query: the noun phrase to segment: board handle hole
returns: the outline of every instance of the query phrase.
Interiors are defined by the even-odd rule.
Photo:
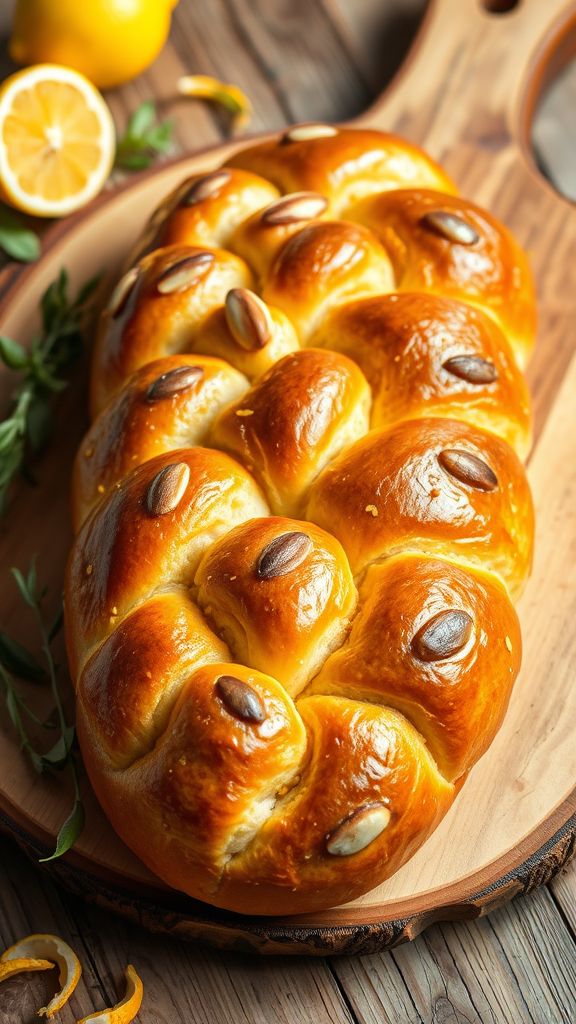
[[[490,13],[499,15],[508,13],[520,6],[521,0],[481,0],[483,8]]]

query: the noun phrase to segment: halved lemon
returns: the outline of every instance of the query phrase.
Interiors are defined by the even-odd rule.
[[[58,965],[60,990],[47,1005],[37,1011],[38,1015],[44,1015],[49,1018],[53,1017],[67,1002],[79,981],[81,974],[81,965],[76,955],[69,945],[57,936],[49,934],[32,934],[22,939],[4,951],[0,958],[0,981],[24,971],[44,970]]]
[[[40,217],[62,217],[80,208],[100,192],[111,170],[115,153],[115,130],[111,114],[102,96],[86,78],[74,70],[59,65],[41,64],[23,70],[8,78],[0,89],[0,188],[3,198],[16,208]]]

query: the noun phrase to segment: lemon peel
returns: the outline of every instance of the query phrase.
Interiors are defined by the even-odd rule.
[[[237,85],[227,84],[211,76],[201,75],[188,75],[180,78],[177,83],[177,90],[182,95],[199,99],[205,99],[222,105],[233,117],[236,128],[245,127],[250,121],[253,110],[251,102],[244,92]]]
[[[0,957],[0,980],[24,971],[46,970],[55,966],[59,967],[59,977],[60,989],[48,1004],[37,1011],[37,1015],[51,1018],[62,1009],[72,994],[80,979],[82,969],[78,958],[70,946],[59,937],[54,935],[38,933],[27,936],[6,949]]]
[[[133,965],[129,964],[125,969],[126,991],[124,998],[113,1007],[102,1010],[82,1018],[76,1024],[129,1024],[139,1012],[143,996],[143,984]]]

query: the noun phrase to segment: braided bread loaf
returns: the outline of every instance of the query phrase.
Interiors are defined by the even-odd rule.
[[[502,721],[521,658],[521,633],[510,598],[518,595],[531,567],[533,507],[522,463],[530,444],[529,400],[521,372],[534,340],[534,295],[526,258],[506,229],[486,212],[458,197],[450,180],[425,154],[400,139],[370,131],[306,125],[237,153],[227,166],[185,182],[155,213],[137,253],[102,315],[92,371],[93,424],[78,453],[72,488],[77,531],[66,582],[67,643],[77,695],[78,731],[88,773],[109,819],[125,842],[168,884],[215,905],[251,914],[300,913],[348,901],[382,881],[410,857],[437,825]]]

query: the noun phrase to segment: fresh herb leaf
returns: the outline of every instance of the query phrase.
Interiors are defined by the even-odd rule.
[[[143,102],[130,117],[127,126],[126,134],[132,138],[141,138],[152,126],[156,118],[156,109],[154,101],[150,100]]]
[[[29,607],[35,608],[35,600],[34,595],[31,594],[28,588],[28,584],[21,572],[18,568],[12,567],[11,572],[15,580],[22,598]]]
[[[56,742],[50,750],[42,755],[42,760],[45,767],[52,768],[58,768],[62,767],[67,763],[70,752],[72,748],[75,736],[75,730],[73,726],[67,726],[64,732],[58,738]]]
[[[41,248],[40,240],[34,232],[26,227],[18,217],[4,205],[0,205],[0,246],[8,256],[21,262],[32,262],[39,258]]]
[[[156,104],[150,100],[141,104],[129,119],[125,133],[117,141],[115,164],[117,168],[131,171],[145,169],[153,163],[157,155],[166,153],[171,149],[174,126],[172,121],[157,122]]]
[[[85,812],[83,802],[78,798],[76,798],[71,812],[60,828],[57,838],[56,848],[50,856],[44,858],[40,858],[40,863],[45,863],[58,858],[68,851],[76,842],[83,830],[85,823]]]
[[[17,473],[27,473],[26,456],[28,452],[35,454],[46,445],[51,435],[52,426],[51,397],[66,387],[66,372],[82,350],[82,330],[99,277],[93,278],[83,284],[74,298],[70,298],[68,274],[63,268],[56,280],[49,285],[41,299],[42,332],[32,341],[29,352],[11,338],[0,336],[0,361],[21,375],[9,415],[0,426],[0,514],[5,510],[10,486]]]
[[[24,348],[19,343],[8,337],[4,336],[0,336],[0,357],[7,367],[14,370],[21,370],[27,366],[29,361],[29,355]]]
[[[40,635],[46,670],[41,667],[33,655],[12,638],[0,632],[0,693],[3,692],[7,712],[20,740],[20,744],[38,775],[70,766],[74,788],[74,804],[71,812],[59,831],[55,851],[47,860],[55,859],[70,849],[82,830],[84,823],[84,810],[80,794],[78,774],[74,753],[75,727],[66,721],[59,685],[57,668],[50,645],[62,624],[62,604],[52,624],[48,626],[45,620],[43,604],[47,591],[45,586],[39,586],[35,557],[25,575],[18,569],[11,569],[22,599],[33,610]],[[48,680],[54,700],[54,712],[47,721],[42,721],[26,703],[15,681],[14,677],[36,681]],[[59,733],[51,748],[46,751],[39,750],[28,732],[23,718],[24,714],[37,725],[46,729],[53,729],[52,717],[56,716]]]
[[[22,679],[33,682],[40,682],[46,680],[46,672],[31,653],[18,642],[4,633],[0,632],[0,664],[9,672]]]
[[[62,601],[61,603],[48,633],[48,641],[51,643],[61,630],[63,625],[64,608]]]

